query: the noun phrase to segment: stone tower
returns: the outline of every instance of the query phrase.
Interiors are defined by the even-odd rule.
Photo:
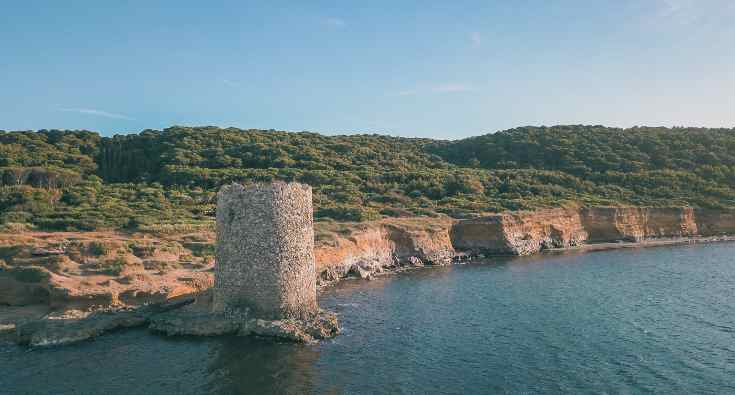
[[[267,319],[293,318],[302,319],[313,317],[318,311],[316,296],[316,283],[312,202],[311,186],[294,183],[273,183],[248,186],[234,184],[223,187],[218,194],[217,215],[217,240],[213,308],[214,312],[234,316],[249,310],[251,316]]]

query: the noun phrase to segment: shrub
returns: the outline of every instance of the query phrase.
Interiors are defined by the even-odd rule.
[[[30,283],[38,283],[48,279],[49,275],[47,271],[39,267],[30,266],[28,267],[17,267],[10,269],[12,274],[15,279],[21,282]]]
[[[108,260],[102,261],[99,266],[99,272],[102,273],[114,276],[119,276],[125,268],[127,264],[126,260],[122,257],[118,257]]]

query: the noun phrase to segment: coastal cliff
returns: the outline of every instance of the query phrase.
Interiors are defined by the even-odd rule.
[[[363,278],[368,278],[387,269],[405,266],[421,266],[425,264],[442,265],[451,263],[455,253],[449,234],[455,221],[448,218],[423,218],[421,219],[396,219],[365,224],[358,224],[344,228],[339,232],[332,233],[330,237],[317,243],[315,251],[319,280],[324,283],[351,275]]]
[[[132,307],[160,303],[183,295],[202,292],[213,285],[214,250],[215,238],[213,232],[177,235],[124,234],[115,232],[39,232],[22,235],[0,235],[0,306],[44,305],[51,310],[89,310],[112,306]],[[316,227],[318,233],[315,250],[318,281],[323,284],[350,276],[365,278],[392,268],[449,264],[456,255],[448,234],[455,221],[448,218],[406,218],[364,223],[320,223]]]
[[[627,246],[700,239],[704,237],[719,239],[726,235],[735,235],[735,212],[714,209],[604,207],[566,208],[496,214],[467,220],[458,220],[445,217],[397,218],[361,223],[322,222],[315,225],[315,255],[317,284],[324,285],[349,277],[368,279],[380,273],[427,265],[444,265],[461,256],[484,255],[527,255],[549,250],[572,248],[597,249],[605,247]],[[127,234],[115,232],[62,232],[15,234],[0,234],[0,306],[0,328],[18,321],[17,308],[36,306],[30,312],[36,316],[50,313],[58,317],[81,316],[102,309],[126,309],[159,304],[207,291],[213,285],[214,249],[214,231],[175,235]]]
[[[600,207],[580,209],[580,214],[583,225],[589,235],[588,242],[631,241],[639,241],[650,238],[673,237],[686,237],[699,235],[698,224],[695,218],[695,210],[691,208],[637,208]]]
[[[529,255],[548,249],[573,247],[588,243],[627,242],[640,242],[644,240],[726,235],[735,234],[735,213],[723,210],[679,208],[598,207],[574,209],[556,209],[498,214],[458,222],[451,229],[453,247],[460,251],[490,255]]]
[[[583,226],[579,211],[572,209],[553,209],[531,212],[524,212],[500,214],[461,221],[454,225],[451,232],[452,245],[459,250],[475,253],[481,253],[497,255],[529,255],[550,248],[563,248],[578,245],[588,239],[588,235]]]
[[[703,236],[735,235],[735,211],[731,210],[696,209],[695,209],[694,212],[698,231]]]

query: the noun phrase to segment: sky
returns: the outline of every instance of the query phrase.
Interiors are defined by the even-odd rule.
[[[299,131],[306,130],[328,134],[375,133],[405,136],[456,139],[526,125],[587,124],[628,127],[637,125],[735,127],[735,0],[680,0],[328,1],[67,1],[1,0],[0,5],[0,130],[87,129],[110,135],[178,125],[209,125]]]

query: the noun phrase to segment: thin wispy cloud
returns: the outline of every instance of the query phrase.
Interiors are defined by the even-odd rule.
[[[431,91],[437,93],[447,93],[466,92],[474,90],[471,85],[464,83],[444,83],[431,87]]]
[[[71,112],[80,114],[97,116],[102,117],[114,119],[127,120],[135,120],[134,118],[121,114],[104,111],[95,109],[85,108],[62,108],[58,111]]]
[[[653,23],[663,23],[688,27],[707,27],[727,25],[731,24],[731,18],[735,16],[735,2],[728,0],[658,0],[653,16]]]
[[[480,33],[478,32],[472,32],[470,35],[470,41],[472,45],[472,46],[477,47],[481,45],[482,43],[482,37]]]
[[[227,79],[223,79],[222,82],[225,85],[232,87],[239,87],[241,84],[237,81]]]
[[[346,25],[346,23],[344,19],[334,17],[331,17],[324,19],[324,24],[325,24],[330,27],[340,29],[340,28],[344,28]]]
[[[468,92],[474,91],[475,87],[471,84],[465,83],[450,82],[448,83],[443,83],[430,85],[420,88],[402,90],[394,93],[395,95],[402,96],[410,96],[426,94],[444,94]]]
[[[661,1],[654,17],[660,19],[664,19],[670,22],[682,25],[689,25],[695,23],[701,16],[695,9],[698,5],[687,0],[661,0]]]

